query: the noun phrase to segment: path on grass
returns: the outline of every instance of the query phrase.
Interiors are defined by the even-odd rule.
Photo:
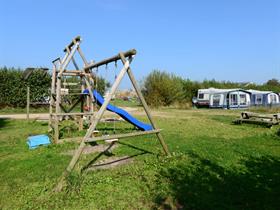
[[[197,117],[197,115],[204,115],[202,116],[209,115],[225,115],[239,116],[241,111],[242,110],[223,110],[219,109],[215,110],[207,109],[173,109],[166,108],[162,109],[152,109],[151,112],[154,117],[171,118],[189,119]],[[143,108],[137,107],[120,107],[134,116],[144,116],[145,114]],[[26,114],[0,114],[0,119],[26,119]],[[46,113],[33,113],[29,115],[29,118],[35,120],[48,120],[50,114]],[[104,117],[110,117],[114,114],[106,110]]]
[[[27,118],[26,114],[2,114],[1,116],[0,114],[0,119],[25,119]],[[49,114],[47,113],[37,113],[35,114],[29,114],[29,118],[31,119],[40,120],[48,120],[49,116]]]

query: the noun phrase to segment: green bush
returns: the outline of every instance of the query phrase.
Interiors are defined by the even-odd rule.
[[[0,69],[0,107],[25,107],[26,105],[27,86],[31,87],[30,88],[30,102],[39,102],[45,100],[42,98],[50,96],[51,78],[50,74],[40,70],[34,70],[26,80],[24,78],[24,72],[22,69],[8,68],[4,67]],[[107,82],[106,82],[104,78],[98,78],[97,83],[98,91],[102,94],[104,94],[106,88],[111,85]],[[66,82],[80,82],[80,79],[72,77],[66,79]],[[80,91],[75,87],[68,87],[72,93],[79,93]],[[68,99],[72,102],[73,96]],[[72,88],[76,88],[75,90]]]
[[[30,101],[37,101],[42,99],[42,97],[49,95],[49,88],[51,83],[51,79],[50,75],[45,73],[41,71],[35,70],[26,81],[23,77],[23,72],[21,69],[9,68],[3,67],[5,68],[0,68],[0,106],[3,107],[7,106],[18,107],[24,107],[26,104],[27,84],[30,88]]]
[[[149,74],[147,78],[145,79],[142,90],[144,96],[148,104],[154,106],[168,106],[176,102],[184,100],[183,99],[183,81],[181,78],[169,73],[165,72],[161,72],[157,70],[154,70],[153,72]]]

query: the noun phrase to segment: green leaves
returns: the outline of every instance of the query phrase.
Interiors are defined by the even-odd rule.
[[[161,72],[157,70],[155,70],[147,76],[144,82],[143,86],[142,91],[146,100],[148,104],[155,106],[168,106],[174,103],[183,99],[183,85],[182,80],[181,78],[169,73],[165,72]]]
[[[9,68],[9,69],[5,67],[0,69],[0,107],[10,106],[17,107],[24,107],[26,104],[27,84],[30,88],[30,98],[31,102],[40,101],[44,97],[49,95],[49,90],[51,83],[51,79],[50,75],[45,73],[41,71],[36,71],[38,70],[33,71],[29,78],[26,80],[23,79],[23,72],[21,69]]]

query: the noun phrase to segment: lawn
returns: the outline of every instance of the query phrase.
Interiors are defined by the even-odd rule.
[[[122,140],[111,154],[98,155],[98,153],[83,155],[75,170],[67,179],[67,185],[62,192],[56,194],[52,191],[59,177],[69,162],[71,158],[67,153],[77,147],[77,143],[67,143],[45,147],[33,150],[27,148],[26,139],[29,135],[47,133],[47,122],[4,120],[0,120],[0,180],[1,184],[0,195],[0,209],[279,209],[280,203],[280,137],[275,134],[280,127],[275,126],[271,129],[254,125],[234,125],[230,122],[239,115],[239,111],[217,110],[182,110],[167,108],[153,111],[154,118],[160,128],[172,154],[170,157],[165,157],[155,136],[148,136]],[[132,162],[109,169],[90,171],[91,163],[100,156],[101,160],[110,157],[131,157]],[[120,126],[122,131],[134,129],[133,127],[122,122],[115,126]],[[100,124],[99,130],[109,129],[112,125]],[[139,119],[144,119],[143,115],[138,115]]]

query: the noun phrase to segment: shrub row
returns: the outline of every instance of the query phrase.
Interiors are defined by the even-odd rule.
[[[25,107],[26,105],[27,86],[31,87],[30,88],[30,102],[36,102],[41,101],[44,97],[48,97],[50,95],[51,79],[50,74],[42,71],[37,70],[33,71],[27,79],[24,79],[24,72],[22,69],[8,68],[4,67],[0,69],[0,107],[4,107],[8,106],[13,107]],[[109,86],[109,83],[106,83],[104,79],[100,78],[98,81],[98,89],[102,94],[105,92],[105,88]],[[72,77],[71,79],[67,79],[67,81],[72,82],[79,81]]]
[[[49,88],[51,83],[51,79],[50,75],[43,72],[37,70],[32,73],[27,80],[24,80],[23,73],[22,69],[9,68],[9,69],[5,67],[0,69],[0,107],[8,106],[19,107],[24,107],[26,104],[27,84],[30,88],[30,100],[33,101],[39,100],[43,97],[49,95]]]
[[[259,90],[268,90],[280,93],[280,82],[276,79],[272,79],[261,85],[256,84],[252,83],[242,83],[226,81],[206,80],[200,82],[182,78],[173,74],[168,73],[164,71],[154,70],[142,81],[142,92],[148,104],[154,106],[168,106],[176,104],[190,104],[193,97],[197,95],[197,90],[200,89],[213,87],[214,88],[219,88],[223,89],[234,88],[254,89]]]

